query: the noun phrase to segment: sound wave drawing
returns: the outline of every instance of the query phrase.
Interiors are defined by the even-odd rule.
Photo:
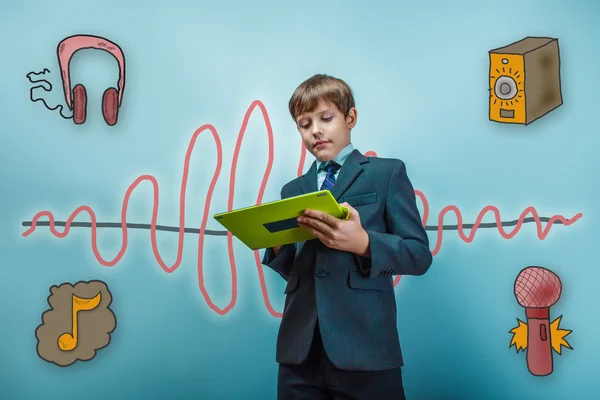
[[[120,223],[97,223],[94,211],[88,206],[80,206],[72,213],[66,222],[55,221],[51,211],[40,211],[29,221],[23,222],[23,226],[31,226],[22,235],[26,237],[32,234],[38,225],[48,225],[52,234],[59,239],[67,236],[72,226],[91,226],[91,244],[93,253],[100,264],[107,267],[115,266],[123,256],[127,248],[129,228],[137,228],[150,229],[152,249],[158,263],[166,273],[172,273],[180,266],[183,252],[184,234],[191,231],[199,234],[198,243],[198,281],[200,290],[208,306],[219,315],[225,315],[235,306],[237,299],[237,277],[232,234],[225,231],[207,231],[206,226],[214,188],[220,174],[222,163],[222,149],[220,139],[215,127],[206,123],[194,131],[185,156],[180,195],[180,215],[178,227],[160,226],[162,230],[175,231],[179,232],[176,262],[171,267],[165,264],[158,249],[156,233],[158,229],[157,220],[159,197],[159,188],[157,180],[152,175],[143,175],[137,178],[127,190],[123,202]],[[440,251],[443,230],[457,230],[462,240],[468,243],[472,242],[478,227],[497,227],[501,235],[507,239],[514,237],[525,222],[536,222],[538,237],[542,240],[546,238],[553,223],[560,223],[569,226],[582,217],[581,212],[570,219],[557,215],[550,218],[539,217],[534,207],[528,207],[516,221],[502,222],[498,208],[491,205],[483,208],[473,225],[463,224],[462,215],[456,206],[447,206],[440,212],[437,225],[430,227],[426,225],[429,215],[429,207],[427,199],[422,192],[415,190],[423,205],[423,225],[429,230],[437,230],[437,243],[432,252],[434,256]],[[209,187],[200,229],[196,231],[185,227],[185,201],[190,159],[197,139],[205,130],[211,132],[215,142],[217,153],[217,165]],[[230,261],[232,280],[232,299],[225,308],[219,308],[213,302],[205,287],[203,275],[203,250],[205,234],[227,235],[228,253]],[[237,162],[244,134],[250,118],[255,109],[259,108],[265,123],[269,143],[267,164],[257,198],[256,205],[261,203],[273,162],[273,135],[271,123],[266,108],[262,102],[255,100],[246,111],[236,144],[231,167],[228,206],[227,210],[232,210]],[[153,186],[153,207],[151,225],[127,223],[126,218],[129,200],[134,189],[143,181],[150,181]],[[112,260],[106,260],[99,253],[97,245],[97,228],[103,226],[120,227],[123,235],[121,249]],[[259,250],[255,250],[254,254],[264,301],[269,313],[275,317],[281,318],[282,313],[275,311],[271,304],[265,282],[264,273]],[[458,225],[443,225],[444,215],[451,211],[456,213]],[[91,223],[79,223],[73,222],[78,214],[85,211],[90,215]],[[302,175],[306,154],[306,149],[302,143],[300,163],[297,172],[298,176]],[[482,219],[488,211],[493,211],[497,223],[481,223]],[[515,226],[508,234],[501,226]],[[55,229],[59,224],[65,227],[61,233]],[[464,232],[465,227],[471,229],[470,235],[466,236]],[[397,276],[393,284],[398,285],[401,276]],[[49,222],[38,221],[41,217],[47,217]],[[365,155],[376,156],[375,152],[369,151]],[[530,212],[533,216],[528,219],[524,217]],[[546,228],[542,227],[542,221],[547,221]]]

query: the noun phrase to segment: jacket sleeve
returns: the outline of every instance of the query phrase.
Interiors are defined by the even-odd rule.
[[[292,244],[287,244],[282,247],[280,253],[276,256],[273,248],[267,248],[264,253],[262,260],[262,264],[272,269],[285,279],[287,281],[292,269],[296,251],[296,243],[290,243]],[[286,186],[284,186],[281,191],[281,198],[283,199],[290,196],[286,192]]]
[[[354,255],[361,271],[370,278],[393,275],[423,275],[429,268],[433,259],[429,246],[429,240],[416,204],[416,199],[413,187],[407,175],[405,163],[397,159],[393,166],[388,188],[385,209],[385,219],[388,231],[384,233],[367,230],[370,248],[370,258]]]

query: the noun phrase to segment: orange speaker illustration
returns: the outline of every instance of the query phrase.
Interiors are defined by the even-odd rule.
[[[563,102],[560,79],[560,60],[558,39],[547,37],[528,37],[507,46],[489,51],[490,62],[489,87],[490,96],[489,111],[489,119],[496,122],[522,124],[527,125],[560,106]]]

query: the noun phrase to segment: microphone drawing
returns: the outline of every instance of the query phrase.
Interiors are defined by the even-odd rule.
[[[531,266],[523,269],[517,276],[514,286],[514,293],[519,304],[525,308],[526,324],[517,318],[518,326],[508,332],[513,334],[509,347],[515,346],[517,353],[521,350],[527,351],[526,359],[529,372],[536,376],[547,376],[553,372],[553,350],[560,355],[562,346],[572,349],[571,345],[564,338],[573,331],[559,328],[562,315],[550,323],[550,308],[559,300],[563,286],[558,276],[548,269],[536,266]]]

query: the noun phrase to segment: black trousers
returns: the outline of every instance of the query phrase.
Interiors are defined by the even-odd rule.
[[[317,326],[309,355],[305,363],[298,365],[279,364],[277,400],[398,400],[406,400],[403,385],[401,368],[379,371],[348,371],[339,369],[332,364],[325,353],[318,328]]]

